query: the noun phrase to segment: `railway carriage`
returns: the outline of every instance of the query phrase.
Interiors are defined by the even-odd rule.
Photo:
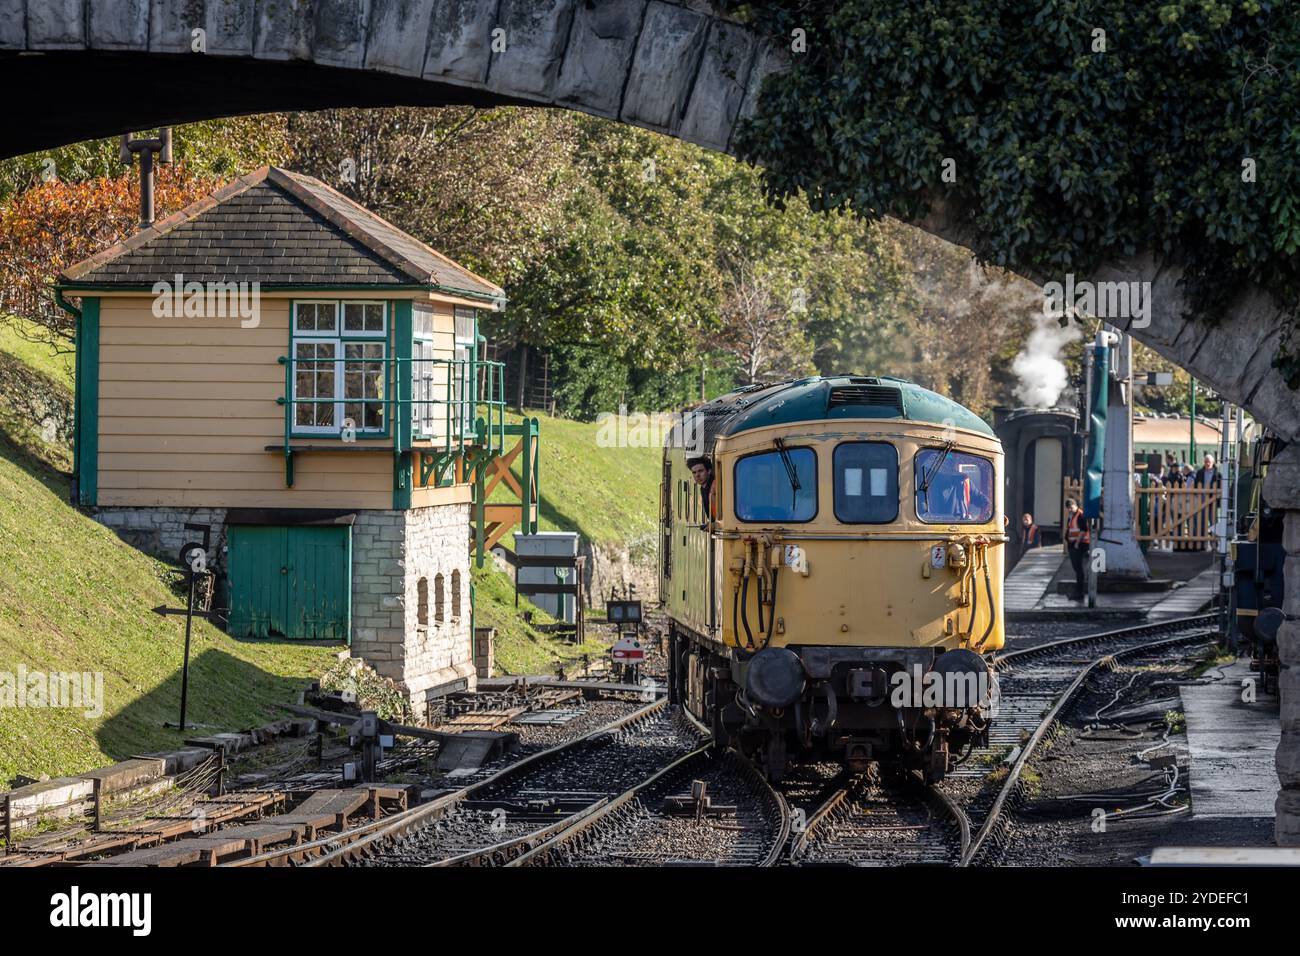
[[[1004,546],[1001,445],[985,421],[954,402],[901,379],[883,377],[824,377],[739,389],[699,407],[677,428],[664,453],[662,481],[660,593],[670,620],[670,698],[713,729],[716,741],[747,753],[779,779],[791,758],[839,760],[857,769],[880,761],[916,769],[935,782],[970,748],[985,741],[998,696],[990,656],[1003,645],[1002,591]],[[713,516],[700,486],[691,480],[690,461],[706,457],[713,467]]]

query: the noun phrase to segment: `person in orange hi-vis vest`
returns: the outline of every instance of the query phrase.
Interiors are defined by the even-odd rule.
[[[1071,498],[1066,500],[1067,515],[1066,532],[1067,551],[1076,577],[1075,587],[1069,596],[1071,600],[1082,601],[1086,593],[1085,565],[1090,551],[1090,533],[1082,510],[1075,499]]]

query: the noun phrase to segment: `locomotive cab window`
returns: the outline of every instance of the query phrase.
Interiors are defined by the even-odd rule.
[[[885,442],[845,442],[835,448],[833,456],[834,491],[834,508],[837,521],[848,524],[878,524],[891,523],[897,519],[899,507],[898,472],[898,457],[895,447]]]
[[[981,457],[954,451],[950,447],[923,449],[916,454],[914,465],[917,516],[921,521],[935,523],[987,523],[993,516],[993,467],[991,462]]]
[[[784,522],[801,523],[811,521],[817,513],[817,469],[815,452],[811,448],[799,447],[748,455],[737,462],[734,469],[734,493],[736,518],[748,522]]]

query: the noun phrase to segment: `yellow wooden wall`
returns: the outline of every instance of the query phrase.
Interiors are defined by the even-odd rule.
[[[392,508],[394,463],[392,454],[346,451],[295,455],[295,486],[286,488],[283,454],[266,451],[265,446],[283,442],[284,408],[275,400],[284,394],[284,368],[276,359],[289,353],[290,298],[262,294],[259,327],[242,329],[239,318],[157,318],[152,313],[152,297],[101,296],[100,315],[98,503],[105,506],[144,506]],[[451,350],[454,307],[435,301],[440,350],[444,339]],[[317,436],[295,438],[296,443],[328,444],[339,439]],[[365,439],[354,444],[390,446],[389,439]]]

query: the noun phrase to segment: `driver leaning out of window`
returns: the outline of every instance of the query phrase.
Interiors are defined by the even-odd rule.
[[[711,526],[717,515],[716,500],[714,493],[714,475],[712,463],[708,457],[697,457],[689,460],[688,465],[695,483],[701,487],[701,494],[705,507],[705,514],[706,520],[701,526],[702,530],[710,530]]]

